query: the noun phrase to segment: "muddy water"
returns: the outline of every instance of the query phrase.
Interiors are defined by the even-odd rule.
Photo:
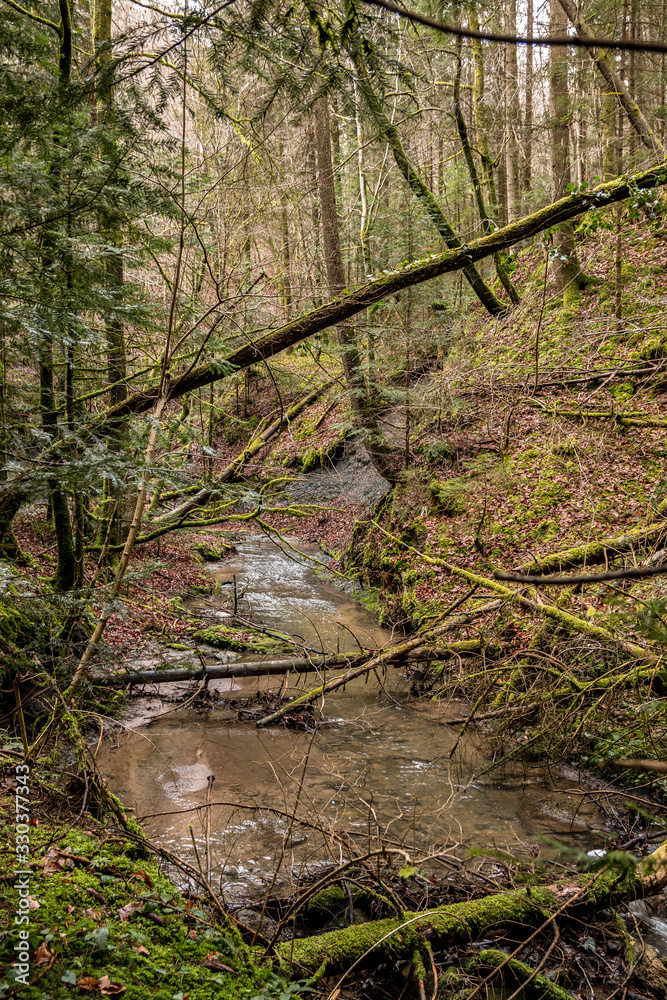
[[[600,845],[605,837],[604,818],[592,807],[574,780],[535,769],[484,773],[487,764],[472,737],[462,741],[449,759],[458,733],[441,721],[445,707],[411,698],[406,680],[393,669],[382,682],[358,680],[325,702],[325,721],[315,736],[278,728],[259,730],[251,723],[238,723],[235,712],[215,710],[203,715],[186,710],[173,711],[127,731],[101,750],[99,761],[115,792],[142,817],[147,833],[179,854],[192,857],[192,834],[204,856],[204,809],[208,775],[214,775],[211,839],[215,883],[233,898],[260,892],[266,885],[281,858],[279,885],[315,862],[340,857],[337,837],[348,835],[363,849],[376,849],[380,836],[413,854],[435,848],[494,846],[525,854],[540,833],[547,833],[589,849]],[[295,560],[269,539],[253,537],[239,543],[236,557],[211,568],[222,584],[236,582],[240,611],[266,626],[301,636],[311,648],[350,651],[362,645],[384,646],[393,639],[366,610],[339,589],[317,577],[306,559]],[[210,686],[240,697],[262,686],[278,687],[283,679],[216,680]],[[290,825],[286,817],[296,812],[300,822]],[[308,553],[318,558],[314,545]]]

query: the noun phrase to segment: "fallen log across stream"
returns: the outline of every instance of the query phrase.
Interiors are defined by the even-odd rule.
[[[295,658],[255,661],[243,661],[210,665],[192,671],[185,667],[162,670],[128,671],[113,673],[95,671],[91,673],[91,681],[108,686],[145,683],[163,683],[192,680],[212,679],[314,672],[335,667],[348,667],[358,664],[363,657],[340,654],[325,657]],[[379,652],[383,654],[383,662],[396,663],[407,661],[414,663],[447,659],[455,656],[478,655],[484,651],[483,640],[475,639],[454,642],[431,649],[426,647],[405,651],[398,647],[392,656],[391,649],[367,651],[365,659]]]
[[[383,650],[376,650],[374,655],[361,661],[351,662],[345,672],[321,684],[314,689],[299,696],[284,704],[274,712],[255,722],[258,727],[272,725],[285,715],[304,705],[316,700],[323,695],[344,686],[355,678],[380,668],[387,663],[400,657],[404,657],[430,643],[456,625],[467,624],[471,616],[462,616],[456,619],[449,619],[439,626],[410,639],[398,646]],[[500,602],[495,601],[487,604],[475,612],[476,617],[500,607]],[[478,588],[476,584],[471,591],[457,602],[446,612],[446,618]],[[469,644],[465,642],[450,644],[450,648]]]
[[[278,945],[276,950],[281,959],[317,980],[340,973],[345,974],[368,958],[375,963],[409,959],[417,969],[430,964],[429,956],[433,951],[468,945],[486,938],[493,929],[505,928],[510,924],[536,929],[536,933],[547,928],[557,916],[567,911],[580,918],[585,914],[659,893],[667,884],[667,840],[655,852],[629,868],[608,866],[595,873],[575,876],[550,885],[531,885],[417,913],[406,912],[401,916],[359,924]]]

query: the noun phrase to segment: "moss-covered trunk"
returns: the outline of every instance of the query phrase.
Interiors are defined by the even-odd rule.
[[[621,902],[628,902],[660,891],[667,883],[667,841],[655,853],[642,861],[632,871],[622,872],[612,869],[550,886],[530,886],[420,913],[405,913],[403,918],[390,918],[349,927],[310,938],[300,939],[278,946],[279,954],[302,971],[319,978],[343,972],[367,956],[375,963],[408,959],[425,951],[466,945],[482,939],[495,929],[512,925],[539,927],[559,911],[575,909],[580,917],[587,910],[598,911]]]
[[[237,370],[273,356],[317,333],[336,325],[361,312],[377,302],[404,289],[462,269],[469,263],[483,259],[588,211],[600,209],[639,193],[667,183],[667,162],[648,170],[599,185],[587,191],[574,193],[459,248],[430,256],[376,277],[354,290],[253,339],[250,332],[240,346],[223,359],[217,359],[174,375],[170,387],[170,398],[174,399],[228,376],[231,370]],[[103,421],[150,410],[158,397],[158,387],[154,385],[130,395],[122,403],[108,409],[102,417]]]

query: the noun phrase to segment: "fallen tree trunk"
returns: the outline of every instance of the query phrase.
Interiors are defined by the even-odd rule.
[[[613,422],[622,427],[667,427],[667,419],[661,418],[654,415],[639,412],[623,413],[611,411],[600,411],[581,409],[566,409],[546,406],[537,402],[531,401],[528,405],[534,406],[547,415],[572,420],[597,420]]]
[[[556,202],[458,248],[430,256],[376,277],[361,287],[252,340],[252,333],[247,334],[238,348],[223,359],[216,359],[180,374],[175,374],[170,385],[170,400],[216,381],[257,362],[271,357],[323,330],[341,323],[385,298],[401,290],[458,270],[581,214],[622,201],[641,190],[647,190],[667,183],[667,162],[649,170],[599,185],[587,191],[570,194]],[[157,387],[149,387],[129,395],[126,400],[108,409],[101,417],[102,422],[149,410],[157,397]]]
[[[301,674],[350,664],[352,658],[341,654],[326,657],[300,658],[236,662],[209,666],[192,671],[186,668],[177,668],[162,670],[131,671],[111,674],[100,671],[91,673],[91,681],[108,686],[127,684],[150,683],[159,684],[179,681],[251,676],[278,675],[292,672]],[[480,654],[484,648],[483,640],[463,640],[432,650],[425,648],[387,656],[386,662],[425,662],[450,658],[454,656]]]
[[[587,543],[547,555],[524,565],[519,570],[519,575],[543,575],[566,568],[572,568],[583,565],[597,565],[603,563],[608,559],[648,544],[657,542],[667,535],[667,521],[660,521],[643,528],[633,529],[620,536]],[[657,508],[658,513],[663,513],[664,503]]]
[[[372,955],[373,962],[393,962],[423,954],[427,946],[433,950],[461,946],[483,939],[494,928],[514,924],[526,927],[538,927],[548,921],[559,911],[572,907],[579,914],[587,909],[595,911],[660,892],[667,884],[667,840],[651,855],[639,862],[633,870],[606,869],[594,875],[587,875],[547,886],[530,886],[418,913],[405,913],[403,919],[391,918],[365,923],[278,945],[277,950],[280,957],[316,979],[347,971],[353,965]]]
[[[625,683],[631,684],[646,680],[651,680],[662,661],[660,654],[630,641],[621,638],[604,628],[551,604],[540,604],[505,586],[497,581],[450,564],[444,560],[426,556],[376,524],[375,526],[391,539],[414,552],[425,562],[444,568],[450,573],[478,587],[489,589],[543,617],[550,618],[569,631],[579,632],[608,646],[615,647],[646,666],[635,667],[624,675]],[[257,722],[256,726],[265,726],[275,722],[295,708],[308,703],[344,685],[355,678],[383,664],[388,658],[385,653],[368,662],[351,668],[342,675],[324,683],[282,706],[273,713]],[[448,630],[455,622],[448,622],[438,628],[423,634],[394,649],[408,651]],[[614,676],[595,679],[595,686],[603,689],[616,686],[620,679]]]
[[[271,714],[257,721],[256,726],[261,727],[272,724],[295,709],[313,701],[325,694],[345,685],[355,678],[382,666],[398,656],[402,656],[440,636],[457,624],[457,620],[451,620],[404,643],[385,651],[369,660],[358,665],[353,665],[343,674],[323,683],[314,689],[286,703]],[[486,610],[492,610],[499,606],[497,601],[476,612],[479,614]]]
[[[216,483],[222,484],[230,481],[238,475],[243,466],[261,450],[268,441],[276,435],[304,410],[315,402],[334,384],[329,382],[318,387],[301,400],[293,404],[283,415],[272,422],[260,433],[215,477]],[[156,525],[166,521],[182,519],[192,510],[204,505],[217,493],[214,486],[201,489],[191,498],[171,510],[152,519]]]
[[[355,32],[352,45],[347,49],[357,74],[357,84],[382,142],[391,150],[397,167],[411,190],[420,202],[435,228],[450,249],[463,247],[463,243],[445,216],[440,203],[407,156],[397,129],[385,112],[382,102],[375,91],[368,73],[359,40]],[[473,263],[468,263],[463,269],[463,274],[480,301],[492,316],[503,315],[509,311],[509,307],[500,300],[486,283]]]
[[[621,638],[604,628],[591,622],[576,616],[555,605],[545,603],[541,604],[527,598],[521,593],[505,586],[494,579],[487,578],[460,567],[455,566],[442,559],[430,557],[404,542],[375,522],[372,523],[389,538],[415,553],[424,562],[446,569],[449,573],[477,586],[489,589],[543,617],[547,617],[555,621],[567,630],[581,633],[608,645],[614,646],[633,658],[651,664],[660,664],[663,658],[660,654],[630,641]],[[651,678],[656,670],[653,666],[648,668],[636,668],[627,674],[628,683]],[[597,686],[611,686],[617,682],[614,678],[608,679],[607,685],[603,677],[596,681]],[[663,526],[663,530],[667,531],[667,526]]]

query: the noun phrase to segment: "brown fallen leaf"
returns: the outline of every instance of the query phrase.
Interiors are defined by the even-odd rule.
[[[111,982],[108,976],[101,977],[99,981],[98,987],[100,994],[107,996],[118,995],[126,991],[126,987],[121,984]]]
[[[233,973],[234,970],[220,961],[217,952],[212,952],[207,954],[206,958],[201,965],[214,971],[223,971]]]
[[[76,984],[82,992],[97,992],[99,983],[98,979],[92,976],[83,976],[77,979]]]
[[[192,940],[196,940],[198,935],[197,936],[197,931],[191,928],[188,932],[189,936]]]
[[[139,955],[149,956],[150,953],[146,947],[142,945],[137,945],[134,950]]]
[[[52,953],[49,951],[47,943],[44,940],[35,951],[33,960],[35,965],[38,966],[48,963],[52,957]]]
[[[47,855],[44,860],[42,867],[45,874],[51,874],[63,871],[66,867],[65,863],[59,858],[55,856],[50,857]]]
[[[84,916],[85,916],[97,922],[101,921],[101,911],[90,908],[87,908],[84,912]]]
[[[141,870],[137,872],[131,877],[136,878],[143,880],[150,890],[153,886],[153,882],[149,875],[145,871]]]
[[[63,851],[56,847],[51,847],[44,857],[42,864],[44,873],[58,873],[67,868],[72,868],[75,863],[75,859],[80,860],[67,851]]]
[[[128,903],[118,910],[119,919],[123,922],[126,922],[134,911],[138,909],[143,909],[144,903],[136,900]]]

